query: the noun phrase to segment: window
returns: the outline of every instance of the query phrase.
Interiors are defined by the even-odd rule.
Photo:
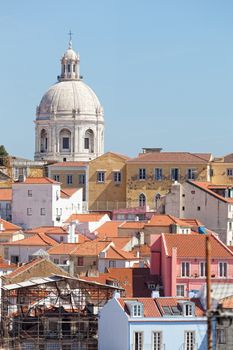
[[[134,350],[143,350],[143,333],[141,332],[135,332],[134,335]]]
[[[67,67],[68,69],[68,73],[70,73],[70,65],[69,63]]]
[[[162,180],[163,176],[163,169],[161,168],[155,168],[154,174],[155,180],[160,181]]]
[[[200,262],[200,277],[206,277],[207,266],[206,262]]]
[[[227,263],[225,262],[219,262],[219,277],[227,277]]]
[[[217,329],[217,343],[220,344],[226,344],[226,329]]]
[[[76,67],[77,66],[73,65],[73,71],[75,74]]]
[[[227,176],[233,176],[233,168],[228,168],[227,171]]]
[[[105,181],[105,172],[103,171],[98,171],[97,174],[97,182],[100,183],[104,183]]]
[[[53,176],[54,180],[59,182],[60,180],[60,175],[55,175]]]
[[[151,349],[156,350],[162,350],[162,332],[161,332],[155,331],[157,332],[153,332],[153,348]]]
[[[89,138],[84,138],[84,149],[89,149]]]
[[[28,197],[32,197],[32,190],[28,190]]]
[[[9,255],[9,249],[10,248],[6,247],[4,249],[4,259],[7,259],[8,261]]]
[[[197,169],[193,168],[189,169],[187,169],[187,176],[188,180],[195,180],[196,178],[197,173]]]
[[[109,268],[115,268],[116,266],[116,261],[112,260],[110,260],[109,263]]]
[[[73,176],[71,175],[67,175],[67,184],[72,184],[73,182]]]
[[[69,149],[69,137],[63,137],[62,140],[62,148],[65,149]]]
[[[41,208],[40,210],[40,214],[41,216],[45,216],[46,215],[46,211],[45,208]]]
[[[200,211],[201,209],[201,207],[199,205],[197,208],[197,211]]]
[[[133,316],[136,317],[142,316],[142,305],[138,303],[136,304],[134,304],[133,307]]]
[[[179,179],[179,169],[177,168],[172,168],[171,171],[171,180],[174,181],[178,181]]]
[[[35,256],[31,255],[30,256],[29,254],[28,259],[29,262],[34,260],[35,258]]]
[[[121,172],[119,171],[117,171],[113,173],[114,181],[116,183],[120,183],[121,181]]]
[[[190,275],[190,263],[188,262],[182,262],[181,267],[181,277],[189,277]]]
[[[184,307],[184,316],[193,316],[193,308],[192,304],[185,304]]]
[[[59,263],[59,259],[57,258],[55,258],[53,259],[54,263],[58,265]]]
[[[79,184],[85,184],[85,174],[79,174],[78,178]]]
[[[32,208],[27,208],[27,216],[31,216],[32,214]]]
[[[6,203],[6,210],[11,210],[11,203]]]
[[[11,263],[16,264],[20,263],[19,262],[19,257],[20,256],[12,255],[10,261],[11,259]]]
[[[195,348],[195,332],[193,331],[186,331],[185,334],[185,343],[184,350],[194,350]]]
[[[146,204],[146,198],[144,194],[143,193],[139,195],[139,207],[144,207]]]
[[[144,168],[140,168],[139,171],[139,179],[141,180],[145,180],[146,178],[146,169]]]
[[[164,315],[172,315],[172,312],[169,306],[162,306],[162,308]]]
[[[185,206],[182,206],[182,211],[185,211]]]
[[[60,242],[64,242],[64,236],[60,236]]]
[[[77,261],[77,265],[80,266],[84,266],[84,257],[78,257]]]

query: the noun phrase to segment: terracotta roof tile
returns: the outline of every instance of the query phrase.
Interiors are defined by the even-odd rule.
[[[120,227],[120,228],[125,229],[135,229],[139,230],[144,228],[145,224],[145,222],[135,221],[127,221],[123,223]]]
[[[219,299],[219,304],[221,304],[221,307],[224,309],[233,309],[233,297],[232,295],[227,297],[226,297],[220,300]]]
[[[12,199],[12,189],[10,188],[0,188],[0,201],[11,201]]]
[[[34,234],[38,233],[51,234],[59,235],[63,234],[67,235],[68,233],[67,229],[63,227],[59,226],[38,226],[40,227],[36,227],[29,230],[24,231],[29,234]]]
[[[114,247],[109,247],[106,252],[106,255],[105,259],[120,260],[137,260],[137,259],[133,253],[124,251],[116,248]]]
[[[17,182],[14,184],[59,184],[61,183],[47,177],[28,177],[24,180],[26,181],[21,182]]]
[[[85,222],[97,222],[105,215],[101,214],[73,214],[65,221],[68,222],[74,221]]]
[[[77,248],[78,244],[79,243],[65,243],[63,242],[59,244],[55,246],[54,246],[47,251],[48,254],[53,255],[67,255],[71,253]]]
[[[166,163],[177,164],[204,164],[208,163],[211,159],[211,154],[202,153],[198,153],[180,152],[149,152],[151,153],[147,153],[139,154],[139,156],[128,161],[127,162],[128,164],[135,163],[141,163],[139,164],[148,163],[161,163],[168,164]]]
[[[95,230],[94,233],[97,234],[98,238],[115,237],[119,236],[118,235],[118,227],[122,225],[123,222],[121,221],[108,221],[106,222]]]
[[[39,257],[17,268],[12,272],[6,276],[8,278],[6,279],[11,278],[12,278],[17,276],[27,270],[34,266],[43,260],[43,258]]]
[[[37,233],[30,237],[15,241],[6,243],[3,243],[3,245],[10,246],[53,246],[58,244],[55,240],[49,237],[45,234],[41,233]]]
[[[79,243],[77,247],[73,252],[72,250],[72,255],[81,256],[98,256],[107,246],[111,244],[111,242],[109,241],[101,241],[95,240],[93,241],[88,241],[80,244]]]
[[[3,226],[3,231],[1,231],[0,230],[0,235],[1,233],[1,232],[3,233],[10,232],[8,233],[12,232],[12,233],[16,232],[20,230],[21,230],[23,229],[19,226],[11,223],[5,220],[0,218],[0,222]]]
[[[189,235],[179,234],[162,234],[163,240],[166,247],[167,253],[170,257],[172,253],[172,248],[177,248],[177,257],[198,257],[205,258],[206,254],[206,235],[204,234]],[[211,253],[212,258],[232,258],[233,254],[218,238],[213,235],[210,235]],[[152,247],[152,253],[153,251],[153,245]]]
[[[214,185],[209,182],[189,181],[191,180],[187,181],[187,182],[201,189],[215,197],[220,200],[226,203],[233,203],[233,198],[224,197],[218,194],[211,189],[223,188],[221,189],[227,188],[230,186],[228,185]]]
[[[145,228],[147,226],[168,226],[173,225],[175,224],[180,226],[191,227],[191,225],[187,222],[185,222],[185,221],[170,215],[153,215],[149,221],[145,224]]]

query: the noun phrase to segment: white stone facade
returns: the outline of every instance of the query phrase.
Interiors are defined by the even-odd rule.
[[[37,109],[35,125],[35,160],[74,161],[89,161],[103,154],[104,152],[104,120],[103,109],[96,95],[92,89],[82,81],[82,78],[79,73],[79,56],[73,50],[70,42],[69,47],[65,53],[61,60],[61,74],[58,78],[58,83],[54,84],[44,95]]]

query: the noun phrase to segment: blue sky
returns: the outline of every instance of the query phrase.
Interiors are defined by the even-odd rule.
[[[136,155],[143,147],[161,147],[167,151],[211,152],[216,156],[233,152],[232,134],[233,126],[233,1],[199,0],[88,0],[79,1],[43,0],[37,1],[25,0],[1,1],[0,22],[0,38],[1,48],[0,61],[1,73],[0,94],[1,98],[0,121],[0,144],[4,144],[11,154],[33,159],[34,147],[34,128],[35,110],[44,92],[55,82],[60,70],[60,58],[68,44],[68,30],[74,32],[73,47],[81,55],[81,73],[84,77],[84,81],[94,89],[105,110],[105,151],[113,151],[132,156]]]

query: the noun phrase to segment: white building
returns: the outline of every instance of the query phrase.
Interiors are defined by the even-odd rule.
[[[207,350],[207,320],[201,307],[188,299],[164,298],[142,298],[116,299],[116,298],[109,301],[100,312],[99,327],[99,339],[98,349],[101,350],[160,350],[164,349],[169,350]]]
[[[208,228],[218,233],[220,239],[227,245],[233,245],[233,189],[231,186],[223,185],[214,185],[208,182],[188,181],[182,184],[176,183],[172,184],[171,192],[166,196],[165,203],[165,210],[166,214],[173,215],[182,218],[187,218],[194,217],[199,220]]]
[[[82,213],[82,189],[72,189],[62,190],[60,183],[48,178],[27,178],[25,181],[19,182],[12,185],[12,221],[22,227],[28,229],[38,226],[59,226],[73,213]]]
[[[80,59],[78,54],[72,49],[72,44],[70,40],[68,48],[61,60],[61,74],[58,78],[58,83],[54,84],[44,95],[37,109],[36,115],[35,148],[35,160],[77,161],[89,161],[103,154],[104,152],[104,124],[103,109],[96,95],[92,89],[82,81],[79,70]]]
[[[96,230],[106,222],[109,222],[110,220],[109,216],[106,214],[91,214],[85,213],[87,214],[73,214],[65,221],[68,223],[75,223],[75,229],[80,233],[92,239],[96,238],[94,232]]]

